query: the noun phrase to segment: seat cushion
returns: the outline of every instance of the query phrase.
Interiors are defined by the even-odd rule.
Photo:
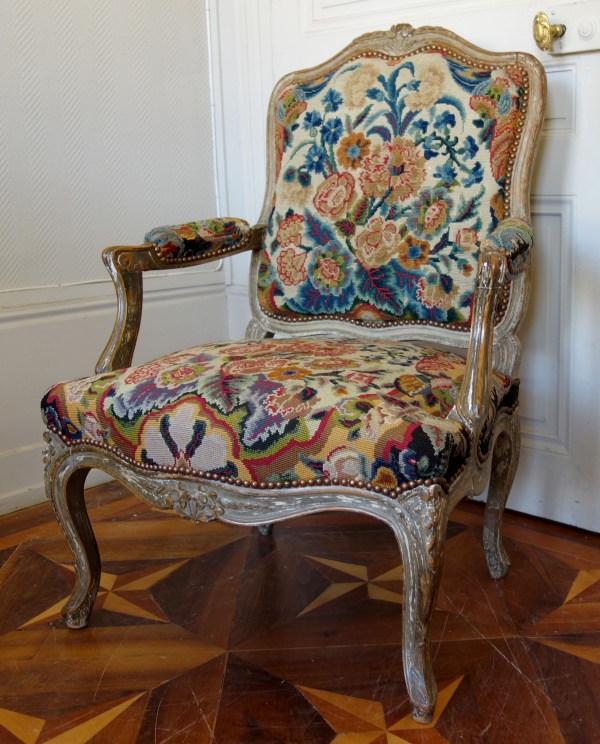
[[[351,479],[387,489],[401,488],[406,483],[436,478],[444,484],[457,473],[469,452],[469,436],[463,425],[447,419],[460,390],[466,364],[461,357],[412,343],[346,340],[321,337],[204,344],[136,367],[55,385],[46,395],[41,404],[46,423],[73,444],[84,440],[111,447],[122,458],[157,470],[183,468],[201,476],[234,478],[252,484],[271,484],[325,478]],[[494,374],[492,399],[496,410],[505,405],[513,390],[509,379]]]

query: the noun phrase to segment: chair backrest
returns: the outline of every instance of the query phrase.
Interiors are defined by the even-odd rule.
[[[499,54],[483,51],[445,29],[402,25],[388,31],[364,35],[323,65],[285,76],[273,90],[268,113],[268,155],[266,195],[260,221],[268,226],[262,251],[254,254],[250,277],[253,316],[261,328],[277,332],[301,334],[335,332],[358,336],[420,339],[457,346],[467,346],[480,242],[505,218],[516,217],[529,221],[529,186],[531,167],[545,104],[545,75],[537,59],[522,53]],[[526,271],[516,281],[506,285],[496,317],[495,342],[503,347],[497,365],[512,373],[518,364],[519,348],[515,333],[525,310],[530,272]]]

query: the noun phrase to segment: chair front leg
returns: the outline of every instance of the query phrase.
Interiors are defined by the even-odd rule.
[[[430,647],[430,623],[434,610],[442,571],[443,547],[447,517],[443,493],[439,486],[421,487],[396,507],[397,518],[395,530],[402,554],[404,569],[403,638],[403,656],[405,679],[412,707],[412,714],[415,721],[425,724],[432,720],[437,699],[437,690],[432,667]]]
[[[87,625],[98,591],[101,571],[101,566],[98,548],[85,505],[84,494],[85,480],[90,468],[72,469],[68,457],[47,465],[46,480],[46,493],[51,503],[60,526],[68,542],[74,557],[76,582],[71,596],[61,611],[68,626],[75,629],[82,628]]]
[[[503,578],[507,573],[511,564],[502,542],[501,531],[504,509],[515,477],[520,455],[520,426],[518,409],[500,423],[502,427],[494,446],[490,481],[484,519],[483,538],[484,549],[491,577],[497,579]]]

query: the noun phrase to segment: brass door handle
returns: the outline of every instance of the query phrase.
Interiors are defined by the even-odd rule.
[[[562,24],[551,24],[546,14],[542,11],[535,16],[533,24],[533,33],[535,41],[540,50],[545,51],[550,50],[552,43],[554,39],[562,37],[566,31],[566,26]]]

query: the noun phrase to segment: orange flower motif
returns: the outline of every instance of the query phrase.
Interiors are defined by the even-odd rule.
[[[473,251],[477,249],[478,235],[474,229],[466,228],[462,228],[457,231],[454,242],[466,251]]]
[[[369,269],[377,268],[388,262],[396,252],[398,239],[396,224],[390,222],[386,223],[382,217],[375,217],[368,222],[364,229],[356,238],[355,256],[362,265]]]
[[[361,132],[352,132],[341,140],[340,144],[336,152],[338,161],[344,168],[355,169],[361,164],[365,157],[369,155],[371,140],[365,138]]]
[[[397,200],[403,201],[416,194],[426,177],[425,159],[411,140],[403,137],[395,137],[392,143],[388,143],[379,153],[365,158],[360,180],[363,192],[368,196],[382,198],[389,192],[386,201],[391,203]]]
[[[470,107],[482,117],[488,119],[497,119],[499,115],[496,104],[488,98],[484,96],[473,96],[470,100]]]
[[[267,377],[272,380],[283,382],[292,379],[302,379],[308,375],[312,374],[311,370],[293,365],[288,365],[284,366],[281,366],[267,373]]]
[[[400,244],[398,259],[400,264],[405,268],[411,270],[417,270],[423,265],[427,263],[429,256],[430,244],[426,241],[419,240],[409,234],[404,241]]]
[[[277,239],[280,244],[285,247],[292,243],[297,246],[300,246],[302,239],[304,217],[298,214],[292,214],[280,223],[277,235]]]
[[[346,211],[354,192],[355,181],[353,176],[347,172],[333,173],[319,186],[313,199],[313,203],[320,215],[336,218]]]
[[[307,274],[305,266],[307,255],[303,250],[297,249],[293,244],[286,248],[282,249],[277,258],[277,265],[278,275],[283,284],[287,286],[297,286],[307,279]]]

